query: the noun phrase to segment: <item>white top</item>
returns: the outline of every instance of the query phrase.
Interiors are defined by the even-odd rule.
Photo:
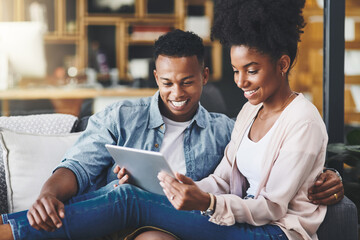
[[[191,121],[183,122],[176,122],[169,119],[163,116],[162,116],[165,123],[165,133],[162,144],[160,150],[169,164],[173,171],[178,172],[182,174],[186,174],[186,166],[184,152],[184,146],[183,142],[184,136],[184,131],[189,125]]]
[[[262,177],[262,169],[263,165],[262,160],[264,156],[264,153],[267,148],[267,145],[270,143],[273,130],[277,124],[277,120],[273,125],[269,131],[267,132],[265,136],[261,138],[258,142],[253,142],[249,137],[249,132],[254,121],[253,120],[247,129],[241,142],[237,152],[236,157],[237,166],[240,172],[246,177],[248,181],[250,186],[247,190],[247,195],[251,195],[255,196]]]

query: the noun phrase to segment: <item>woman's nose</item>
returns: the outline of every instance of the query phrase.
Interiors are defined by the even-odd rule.
[[[239,88],[243,88],[245,83],[244,76],[244,74],[242,74],[239,72],[236,77],[235,80],[235,82],[238,87]]]

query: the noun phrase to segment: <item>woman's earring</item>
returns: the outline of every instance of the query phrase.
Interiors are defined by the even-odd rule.
[[[281,72],[282,77],[284,77],[284,72]]]

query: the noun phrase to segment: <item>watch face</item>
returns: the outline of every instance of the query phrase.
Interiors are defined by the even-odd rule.
[[[214,210],[207,209],[205,213],[207,216],[211,216],[214,212]]]

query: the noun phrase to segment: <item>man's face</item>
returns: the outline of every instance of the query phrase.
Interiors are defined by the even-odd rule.
[[[156,61],[156,70],[154,70],[154,74],[160,93],[161,101],[159,106],[162,114],[166,117],[174,121],[182,122],[191,120],[197,110],[203,86],[207,83],[209,74],[208,68],[203,68],[202,64],[198,62],[197,56],[183,57],[170,57],[162,55],[159,55]]]

